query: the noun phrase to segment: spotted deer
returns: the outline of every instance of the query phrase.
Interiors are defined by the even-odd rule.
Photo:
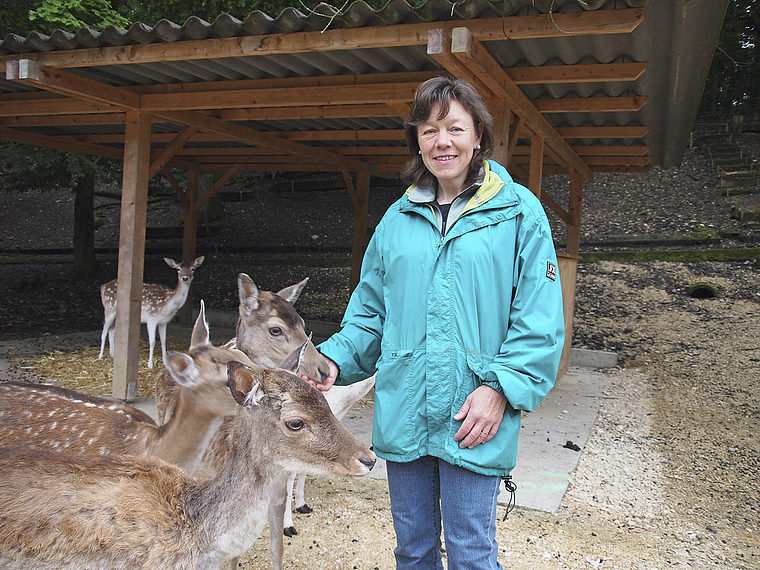
[[[148,368],[153,368],[153,362],[156,328],[158,328],[162,351],[162,359],[166,360],[166,331],[167,325],[185,302],[194,276],[194,271],[204,262],[204,256],[200,256],[192,262],[183,261],[179,264],[165,256],[164,261],[178,272],[178,283],[174,289],[162,284],[145,283],[142,287],[141,308],[141,322],[147,325],[149,341],[149,353]],[[101,286],[101,299],[104,309],[104,323],[101,335],[101,343],[99,359],[103,357],[106,339],[108,336],[110,357],[113,357],[114,351],[115,326],[117,297],[117,280],[113,280]]]
[[[239,314],[236,327],[236,336],[223,346],[241,349],[254,363],[267,367],[276,367],[293,351],[308,340],[304,320],[293,307],[308,281],[308,277],[297,283],[283,289],[276,293],[259,289],[247,274],[240,273],[237,280],[239,301]],[[159,370],[155,377],[156,387],[156,404],[159,423],[166,422],[173,412],[176,386],[167,371]],[[299,373],[321,382],[329,373],[325,359],[309,341]]]
[[[160,427],[147,414],[130,405],[53,386],[14,382],[0,384],[0,446],[21,447],[36,451],[46,450],[90,455],[131,454],[147,457],[156,457],[177,465],[190,472],[196,469],[210,441],[225,417],[234,413],[238,407],[231,395],[227,383],[227,363],[232,360],[254,366],[245,354],[237,349],[213,346],[210,342],[205,315],[205,304],[201,302],[199,314],[193,329],[188,353],[171,352],[166,361],[166,370],[175,386],[176,402],[173,416]]]
[[[178,467],[156,459],[125,455],[88,455],[35,451],[22,448],[3,448],[0,457],[0,567],[70,570],[85,568],[122,568],[126,570],[165,568],[216,570],[225,562],[246,552],[265,527],[271,492],[285,470],[346,476],[365,476],[375,464],[375,455],[355,438],[334,416],[321,393],[292,372],[298,368],[291,358],[281,369],[267,369],[231,361],[226,364],[231,396],[240,408],[229,430],[230,451],[216,476],[204,482],[191,477]]]

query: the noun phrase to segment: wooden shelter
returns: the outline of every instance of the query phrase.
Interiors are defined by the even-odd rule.
[[[0,70],[0,139],[124,159],[118,273],[118,310],[114,369],[113,396],[131,400],[136,392],[148,181],[160,171],[171,181],[186,210],[183,259],[194,259],[198,209],[223,185],[242,171],[332,171],[342,173],[355,210],[351,284],[355,285],[366,240],[367,207],[372,177],[396,177],[408,159],[402,128],[416,87],[425,78],[444,73],[472,81],[486,97],[497,124],[496,160],[505,165],[567,224],[567,251],[559,252],[568,336],[560,372],[565,372],[569,358],[583,185],[597,172],[644,172],[653,165],[678,166],[686,146],[728,0],[467,0],[453,4],[445,0],[429,0],[419,7],[393,0],[377,12],[358,0],[344,11],[304,14],[289,8],[276,19],[254,11],[243,21],[222,14],[212,24],[193,17],[181,25],[162,19],[153,27],[137,23],[128,30],[110,27],[100,33],[85,28],[74,33],[8,35],[0,44]],[[543,174],[567,174],[571,198],[561,205],[540,189]],[[199,197],[199,172],[218,175],[212,189]],[[173,168],[187,171],[187,185],[178,184]]]

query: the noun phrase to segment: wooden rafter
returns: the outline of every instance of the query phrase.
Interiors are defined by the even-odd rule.
[[[467,28],[454,28],[452,35],[451,53],[477,77],[498,98],[507,100],[513,112],[522,118],[534,132],[542,137],[545,144],[561,156],[564,161],[589,179],[593,178],[593,174],[583,162],[572,150],[555,129],[535,107],[530,100],[509,77]]]
[[[158,62],[165,61],[187,61],[201,59],[280,54],[420,45],[427,44],[427,30],[443,27],[450,29],[462,24],[456,21],[318,31],[314,32],[276,34],[178,42],[163,44],[132,45],[28,54],[43,65],[59,68]],[[630,33],[644,20],[644,8],[584,11],[541,15],[515,16],[478,20],[477,39],[483,41],[508,38],[513,40],[565,36],[569,34],[586,35]],[[0,64],[20,57],[0,55]]]

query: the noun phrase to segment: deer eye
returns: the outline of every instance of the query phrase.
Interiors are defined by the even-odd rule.
[[[290,420],[286,422],[286,426],[293,431],[297,431],[301,430],[304,426],[304,421],[300,419],[293,419],[295,420]]]
[[[282,328],[278,327],[272,327],[268,330],[272,336],[281,336],[283,333]]]

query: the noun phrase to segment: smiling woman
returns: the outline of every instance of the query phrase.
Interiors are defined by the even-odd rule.
[[[498,569],[495,512],[501,479],[507,484],[515,464],[521,413],[536,408],[555,382],[565,333],[560,284],[556,277],[557,261],[548,221],[540,202],[528,189],[515,183],[502,165],[488,159],[493,146],[493,120],[481,95],[468,82],[435,76],[417,87],[405,133],[412,160],[405,172],[409,189],[388,211],[375,230],[363,258],[361,277],[342,320],[343,329],[318,347],[330,360],[332,372],[326,386],[338,378],[349,384],[376,373],[373,448],[387,463],[388,481],[397,546],[394,551],[397,569],[440,568],[442,527],[450,570]]]

